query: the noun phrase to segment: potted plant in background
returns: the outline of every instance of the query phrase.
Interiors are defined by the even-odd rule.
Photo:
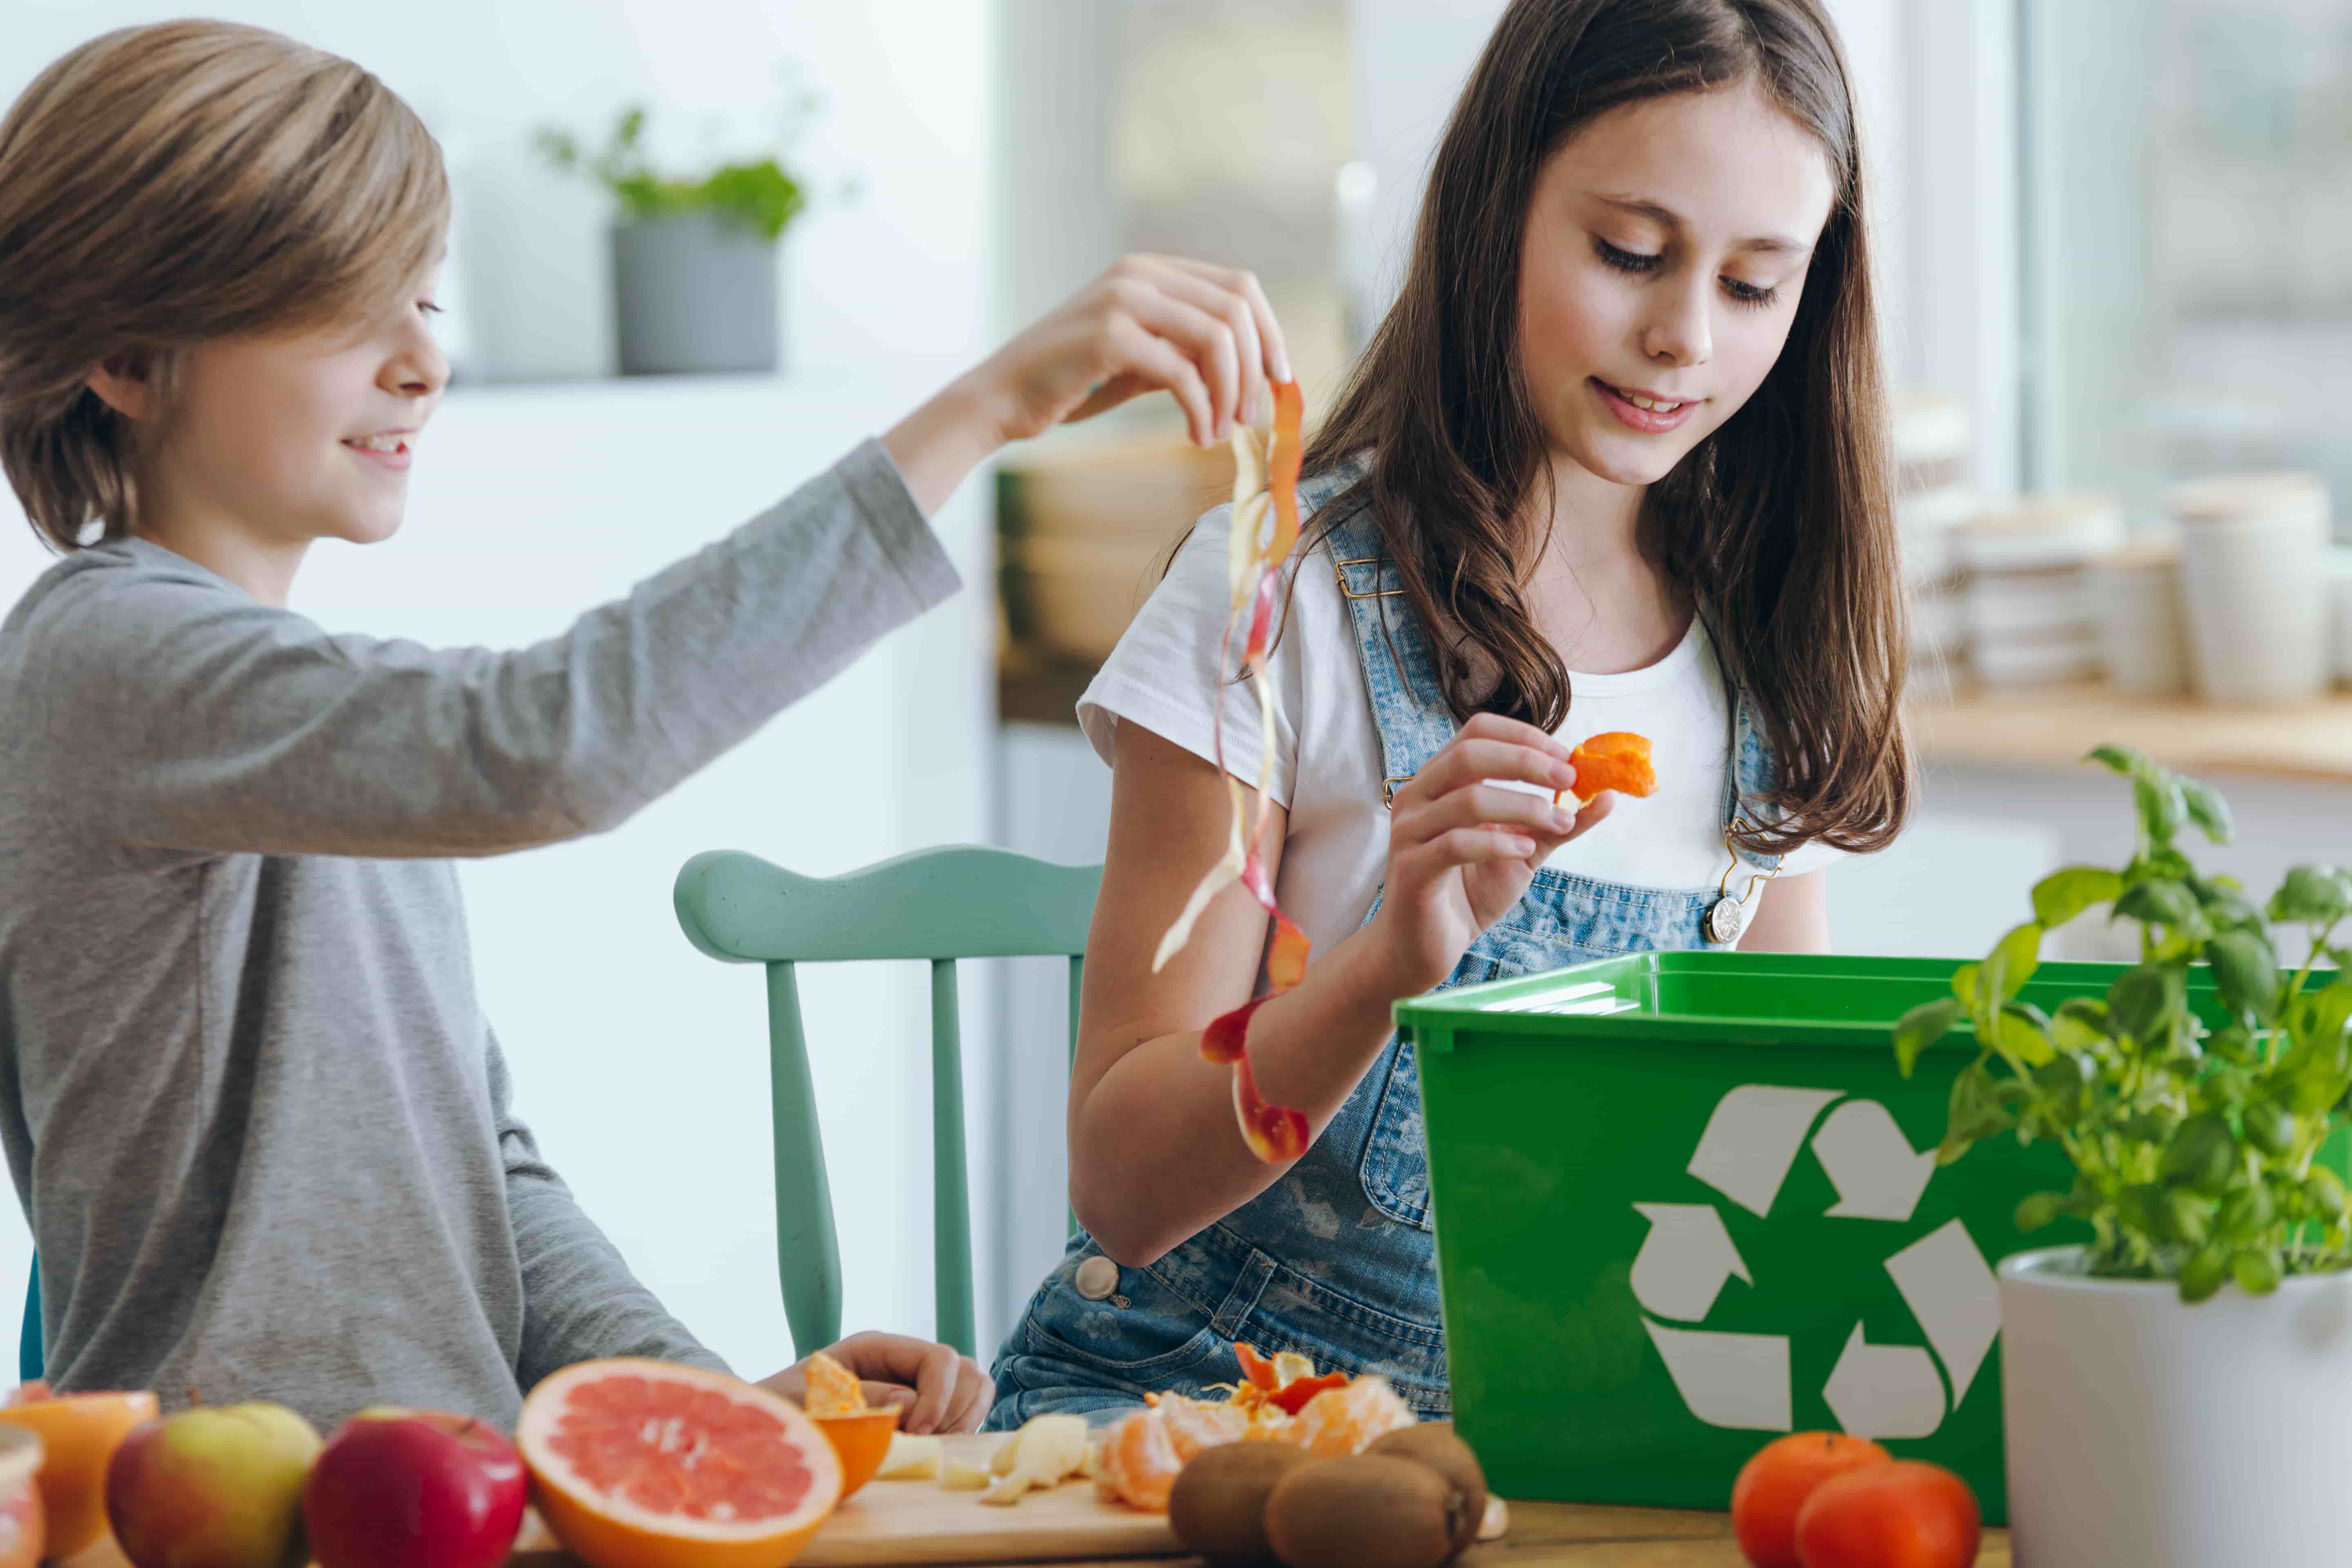
[[[781,359],[778,246],[785,230],[806,207],[806,189],[774,154],[719,164],[698,175],[683,177],[657,171],[645,144],[646,110],[634,106],[622,112],[602,152],[587,157],[569,132],[550,126],[538,132],[539,149],[557,169],[584,172],[609,190],[619,206],[611,232],[616,334],[623,374],[773,373]]]
[[[2105,746],[2090,755],[2130,782],[2138,817],[2136,854],[2121,870],[2074,866],[2034,887],[2034,917],[1953,977],[1953,995],[1914,1009],[1897,1024],[1895,1049],[1906,1074],[1921,1051],[1965,1025],[1979,1051],[1955,1086],[1940,1163],[2001,1132],[2060,1142],[2076,1172],[2071,1191],[2030,1195],[2018,1209],[2021,1231],[2070,1215],[2092,1228],[2088,1245],[2018,1254],[2000,1265],[2009,1515],[2022,1568],[2208,1568],[2226,1563],[2280,1568],[2352,1563],[2352,1227],[2339,1152],[2352,1081],[2352,953],[2331,945],[2352,917],[2352,875],[2327,866],[2297,867],[2260,909],[2231,878],[2201,876],[2178,843],[2191,826],[2217,844],[2229,840],[2231,819],[2221,795],[2126,748]],[[2046,931],[2108,904],[2141,928],[2142,960],[2047,1013],[2021,999]],[[2308,952],[2283,966],[2271,927],[2306,932]]]

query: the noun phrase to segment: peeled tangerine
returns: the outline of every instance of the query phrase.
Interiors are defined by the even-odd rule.
[[[835,1448],[844,1472],[841,1498],[845,1502],[881,1472],[892,1451],[903,1407],[869,1408],[859,1378],[846,1367],[821,1351],[809,1358],[806,1373],[807,1389],[803,1408]]]
[[[1570,761],[1578,776],[1572,792],[1580,804],[1588,805],[1601,793],[1612,792],[1643,798],[1655,793],[1657,784],[1649,739],[1635,733],[1615,731],[1591,736],[1572,751]]]
[[[1144,1511],[1165,1511],[1176,1478],[1188,1459],[1203,1449],[1238,1441],[1264,1441],[1300,1448],[1317,1458],[1353,1457],[1384,1436],[1415,1424],[1412,1410],[1383,1379],[1368,1375],[1316,1394],[1295,1417],[1252,1421],[1235,1406],[1160,1394],[1151,1408],[1129,1415],[1110,1431],[1102,1453],[1097,1489],[1105,1498]]]

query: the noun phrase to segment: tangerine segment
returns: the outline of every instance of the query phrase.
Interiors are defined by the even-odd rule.
[[[813,1416],[821,1417],[860,1414],[868,1409],[862,1384],[854,1373],[822,1350],[809,1357],[805,1368],[806,1394],[803,1407]]]
[[[0,1422],[38,1434],[47,1453],[37,1479],[46,1517],[49,1555],[69,1557],[95,1543],[107,1531],[104,1498],[108,1468],[118,1446],[133,1428],[158,1416],[158,1397],[148,1391],[80,1393],[59,1396],[48,1394],[45,1385],[26,1384],[15,1396],[17,1401],[0,1408]]]
[[[1181,1463],[1163,1415],[1156,1408],[1137,1411],[1121,1419],[1105,1440],[1099,1462],[1097,1495],[1145,1512],[1164,1512]]]
[[[1610,791],[1643,798],[1655,793],[1656,782],[1650,740],[1638,734],[1615,731],[1589,737],[1573,751],[1569,761],[1578,774],[1573,793],[1580,804],[1588,804],[1603,792]]]
[[[833,1511],[842,1493],[843,1469],[833,1445],[799,1405],[719,1372],[649,1360],[618,1358],[578,1363],[545,1379],[527,1397],[516,1436],[541,1514],[570,1552],[595,1568],[781,1568],[797,1556]]]
[[[812,1417],[834,1448],[843,1472],[841,1500],[845,1501],[875,1479],[887,1457],[904,1409],[897,1405],[841,1415],[814,1414]]]
[[[1360,1453],[1381,1436],[1416,1424],[1417,1416],[1383,1378],[1367,1375],[1313,1396],[1276,1439],[1298,1446],[1321,1458],[1348,1458]]]

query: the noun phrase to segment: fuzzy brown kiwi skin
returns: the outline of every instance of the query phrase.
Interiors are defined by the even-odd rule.
[[[1280,1481],[1296,1468],[1316,1462],[1304,1449],[1265,1442],[1248,1442],[1206,1448],[1195,1456],[1180,1473],[1169,1498],[1170,1524],[1181,1544],[1217,1568],[1257,1568],[1277,1562],[1266,1534],[1265,1519],[1269,1499]]]
[[[1449,1480],[1427,1466],[1398,1458],[1366,1456],[1315,1461],[1286,1475],[1267,1501],[1265,1531],[1278,1559],[1288,1568],[1439,1568],[1454,1557],[1462,1496]]]
[[[1456,1552],[1467,1550],[1475,1541],[1486,1507],[1488,1492],[1484,1472],[1472,1448],[1456,1435],[1452,1422],[1429,1422],[1401,1429],[1381,1437],[1366,1450],[1367,1454],[1402,1458],[1427,1465],[1447,1478],[1464,1498],[1461,1520],[1454,1540]]]

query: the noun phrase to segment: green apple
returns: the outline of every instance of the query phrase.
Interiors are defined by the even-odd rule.
[[[118,1544],[135,1568],[301,1568],[307,1558],[301,1508],[304,1483],[322,1445],[319,1434],[298,1414],[278,1404],[253,1403],[188,1409],[136,1428],[119,1446],[108,1468],[107,1511]]]

